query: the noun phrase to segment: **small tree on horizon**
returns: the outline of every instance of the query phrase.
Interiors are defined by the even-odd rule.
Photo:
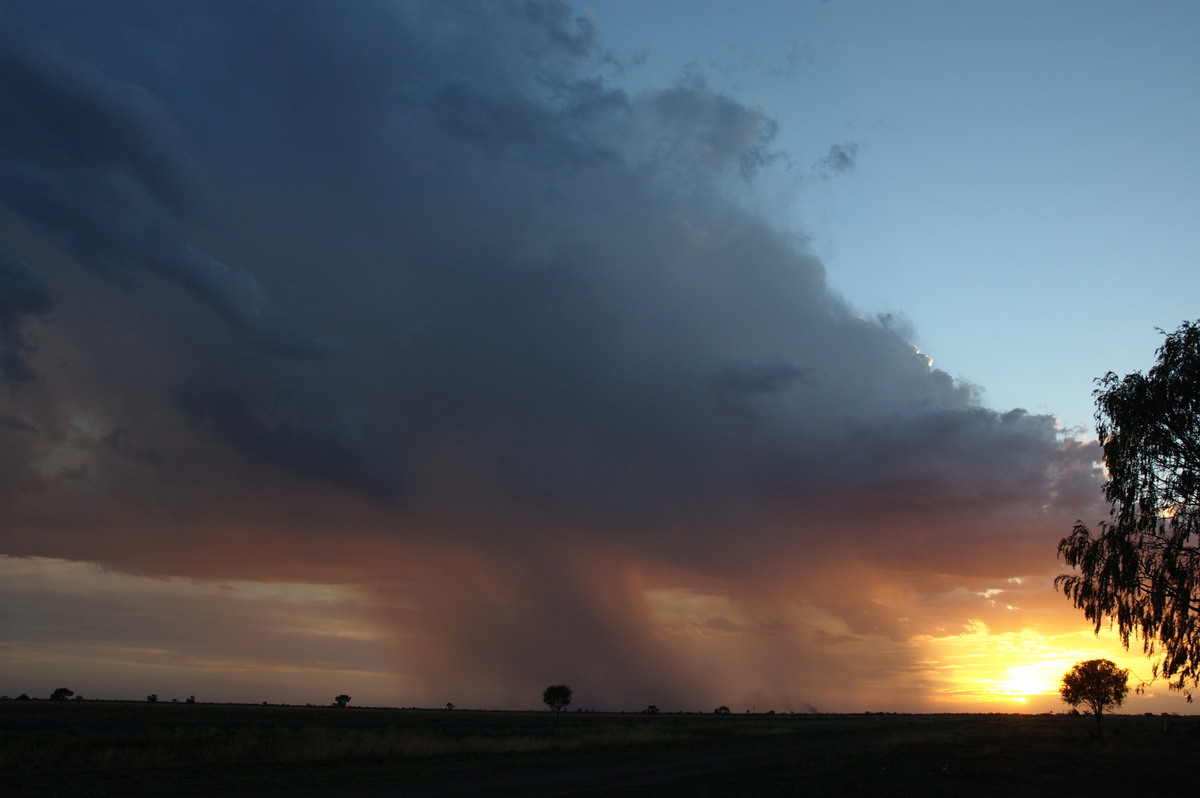
[[[65,701],[74,695],[74,691],[65,687],[58,687],[52,693],[49,699],[56,701]]]
[[[550,710],[554,711],[556,718],[556,726],[559,720],[559,715],[560,711],[571,703],[572,691],[570,687],[566,685],[551,685],[544,690],[543,697],[543,701]]]
[[[1107,707],[1119,707],[1123,702],[1128,692],[1128,670],[1119,668],[1114,662],[1106,659],[1094,659],[1076,663],[1071,670],[1063,676],[1060,691],[1063,701],[1075,708],[1082,704],[1090,708],[1097,721],[1097,734],[1102,737],[1101,721],[1103,712]]]
[[[334,701],[335,705],[342,708],[346,707],[351,700],[350,696],[346,694],[341,694],[336,697]]]

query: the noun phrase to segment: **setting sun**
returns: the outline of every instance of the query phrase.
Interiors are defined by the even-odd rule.
[[[1138,673],[1148,670],[1145,659],[1124,650],[1116,636],[1106,631],[1097,636],[1089,629],[1073,630],[1058,634],[1044,634],[1037,629],[1025,628],[1017,632],[994,633],[981,621],[971,621],[964,633],[923,640],[928,653],[926,674],[932,684],[942,684],[933,700],[944,705],[990,706],[993,710],[1050,711],[1060,708],[1059,687],[1062,677],[1076,662],[1096,658],[1110,659],[1131,670],[1131,684],[1139,680]]]
[[[1058,683],[1063,673],[1069,670],[1074,661],[1069,659],[1054,659],[1031,664],[1015,666],[1008,669],[1005,679],[1002,683],[997,695],[1002,695],[1013,701],[1025,703],[1033,696],[1048,695],[1056,695]]]

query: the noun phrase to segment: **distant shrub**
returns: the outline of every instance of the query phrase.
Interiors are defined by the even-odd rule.
[[[571,703],[572,695],[572,689],[567,685],[562,684],[548,686],[543,693],[543,701],[546,706],[555,713],[556,721],[556,725],[561,710]]]

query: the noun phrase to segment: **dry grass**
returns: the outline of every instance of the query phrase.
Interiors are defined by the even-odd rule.
[[[1105,718],[1106,738],[1096,740],[1091,719],[1060,716],[980,715],[916,716],[752,716],[563,714],[561,726],[547,713],[136,704],[0,702],[0,794],[18,796],[219,794],[235,789],[367,782],[429,784],[454,774],[537,773],[610,766],[622,762],[656,771],[672,762],[686,761],[681,775],[654,787],[659,796],[790,794],[802,783],[810,794],[1024,795],[1194,794],[1191,764],[1200,752],[1200,738],[1190,734],[1165,734],[1162,718],[1127,716]],[[706,769],[714,752],[743,751],[747,756]]]
[[[21,705],[10,703],[0,710],[0,773],[71,769],[109,771],[164,767],[320,764],[473,755],[493,755],[654,744],[690,739],[710,731],[695,724],[630,720],[630,716],[589,716],[586,723],[573,718],[558,726],[544,714],[445,712],[420,711],[226,706],[181,709],[135,704],[54,705],[40,702]]]

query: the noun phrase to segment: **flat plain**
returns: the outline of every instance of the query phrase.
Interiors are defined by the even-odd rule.
[[[564,712],[558,720],[549,712],[392,709],[39,700],[0,702],[0,796],[219,796],[392,796],[577,795],[739,796],[772,795],[1019,796],[1196,795],[1200,790],[1200,717],[1106,715],[1101,739],[1091,718],[1065,715],[975,714],[915,715],[739,714],[727,715]]]

